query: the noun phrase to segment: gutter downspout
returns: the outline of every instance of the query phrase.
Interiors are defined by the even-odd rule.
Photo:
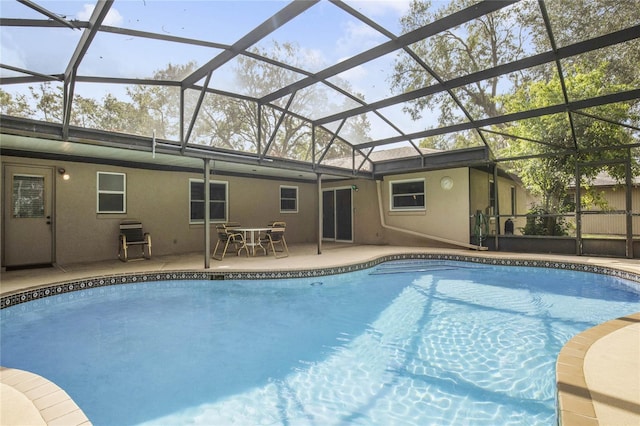
[[[380,222],[383,228],[416,236],[449,244],[471,249],[480,250],[487,250],[489,248],[470,244],[435,236],[414,231],[396,227],[388,225],[385,223],[383,211],[380,181],[379,180],[376,182],[377,188],[377,193],[378,203],[380,218]]]

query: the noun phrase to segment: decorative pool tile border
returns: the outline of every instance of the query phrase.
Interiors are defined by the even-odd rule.
[[[172,280],[255,280],[318,277],[353,272],[371,268],[383,262],[403,260],[436,260],[470,262],[488,265],[505,266],[539,267],[602,274],[638,283],[636,290],[640,292],[640,274],[599,265],[586,264],[575,262],[552,261],[548,260],[496,258],[467,255],[458,255],[427,253],[404,253],[400,254],[384,255],[374,259],[349,265],[318,269],[300,269],[263,272],[255,271],[234,272],[206,271],[165,271],[103,276],[63,282],[22,290],[2,296],[0,300],[0,309],[4,309],[15,305],[56,295],[89,289],[124,284],[131,284]]]

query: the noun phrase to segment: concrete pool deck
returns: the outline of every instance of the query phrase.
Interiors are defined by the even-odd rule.
[[[164,256],[155,256],[151,259],[124,263],[116,259],[107,261],[61,265],[49,268],[3,271],[0,275],[0,295],[4,296],[30,289],[92,277],[167,271],[247,272],[256,271],[284,271],[334,268],[364,262],[385,256],[407,253],[418,253],[472,257],[501,260],[531,260],[572,263],[612,269],[640,275],[640,264],[638,260],[610,258],[495,252],[456,249],[340,244],[322,244],[322,254],[318,256],[316,244],[290,245],[291,256],[280,259],[259,255],[255,257],[229,256],[222,261],[211,260],[210,269],[204,269],[204,255],[200,253]],[[640,424],[640,320],[640,312],[595,327],[577,335],[563,348],[558,359],[558,409],[561,414],[562,425],[619,425]],[[46,424],[87,425],[91,423],[65,392],[44,378],[16,370],[0,368],[0,425]],[[48,391],[51,395],[44,399],[41,391]]]

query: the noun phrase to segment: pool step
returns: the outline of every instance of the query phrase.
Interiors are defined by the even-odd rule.
[[[467,266],[460,265],[438,261],[436,262],[429,261],[429,262],[422,261],[418,262],[412,261],[414,262],[393,262],[381,265],[375,268],[369,275],[391,274],[406,273],[425,272],[447,270],[451,270],[463,268],[470,268]]]

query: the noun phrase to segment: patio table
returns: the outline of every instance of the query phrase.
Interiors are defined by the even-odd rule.
[[[259,236],[260,232],[266,232],[272,228],[266,227],[233,227],[232,230],[242,232],[244,236],[246,246],[250,248],[252,256],[255,256],[255,252],[257,247],[259,247],[266,251],[265,247],[261,244]]]

